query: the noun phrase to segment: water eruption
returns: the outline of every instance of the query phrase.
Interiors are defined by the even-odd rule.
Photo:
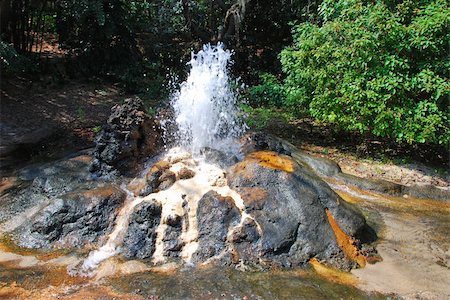
[[[231,86],[228,72],[228,68],[231,63],[232,52],[224,49],[223,43],[219,43],[215,46],[210,44],[204,45],[202,50],[195,54],[193,53],[189,64],[191,68],[187,79],[180,85],[180,89],[172,95],[171,104],[175,113],[175,121],[178,128],[176,135],[178,144],[196,155],[203,147],[208,147],[226,151],[236,150],[236,144],[235,140],[245,132],[245,125],[239,118],[236,94]]]

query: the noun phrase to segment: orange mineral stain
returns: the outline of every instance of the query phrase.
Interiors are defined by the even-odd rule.
[[[316,273],[328,279],[328,280],[342,284],[351,285],[355,285],[359,283],[357,279],[351,273],[347,273],[337,269],[329,267],[319,262],[316,258],[313,258],[308,261],[316,272]]]
[[[251,160],[257,160],[260,165],[264,167],[283,171],[291,173],[294,171],[294,163],[292,159],[287,156],[281,155],[275,152],[271,151],[258,151],[250,154],[247,158]]]
[[[360,254],[356,246],[355,247],[355,242],[353,238],[349,237],[340,227],[329,210],[326,209],[327,218],[334,233],[336,237],[337,242],[339,246],[343,251],[346,256],[350,259],[356,262],[360,267],[364,267],[366,264],[366,260],[364,256]]]

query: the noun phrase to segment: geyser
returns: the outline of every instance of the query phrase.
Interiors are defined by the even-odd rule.
[[[29,222],[13,222],[10,230],[20,246],[52,249],[63,248],[82,248],[92,250],[88,256],[69,267],[72,275],[104,276],[110,262],[103,261],[120,254],[126,259],[143,259],[149,265],[176,262],[187,265],[216,264],[224,266],[289,267],[301,266],[314,259],[342,269],[365,265],[365,260],[359,241],[366,231],[367,225],[363,216],[355,207],[342,200],[313,170],[313,158],[307,157],[287,142],[268,135],[251,133],[239,138],[245,132],[245,125],[240,121],[236,95],[233,91],[227,69],[232,53],[218,46],[205,45],[190,61],[191,69],[188,77],[171,99],[177,131],[177,145],[152,159],[155,163],[147,168],[135,156],[150,156],[160,149],[155,146],[159,140],[158,124],[146,114],[142,100],[134,98],[114,107],[107,124],[97,139],[92,172],[97,172],[98,178],[89,178],[79,166],[71,176],[80,183],[69,188],[58,182],[66,177],[43,170],[40,180],[33,180],[34,185],[42,182],[44,188],[30,186],[25,192],[34,194],[38,191],[42,207],[24,212],[31,217]],[[127,168],[141,167],[136,178],[125,177]],[[53,182],[58,184],[51,189],[45,188]],[[116,174],[109,177],[103,174]]]
[[[227,68],[231,63],[231,52],[224,49],[223,43],[218,43],[216,47],[207,43],[198,53],[194,54],[188,64],[192,67],[186,81],[181,84],[179,91],[173,94],[171,104],[175,112],[175,120],[178,130],[176,136],[178,144],[196,155],[204,147],[218,149],[226,152],[233,151],[233,143],[237,137],[243,134],[246,126],[239,120],[238,115],[237,97],[231,86]]]

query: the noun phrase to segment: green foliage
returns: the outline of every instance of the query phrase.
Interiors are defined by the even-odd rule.
[[[249,103],[253,106],[263,106],[280,107],[284,104],[285,100],[285,94],[284,89],[282,84],[275,75],[268,73],[264,73],[260,75],[260,84],[255,86],[250,87],[247,92],[247,98]]]
[[[321,14],[325,21],[322,26],[309,23],[300,24],[293,28],[294,44],[282,51],[280,57],[283,69],[287,75],[285,86],[287,97],[286,102],[289,107],[309,109],[311,115],[322,121],[334,123],[345,129],[372,133],[378,136],[394,138],[399,142],[448,144],[450,138],[448,97],[450,93],[448,45],[450,40],[450,33],[448,26],[450,11],[447,2],[443,0],[429,1],[403,1],[390,7],[378,0],[373,4],[355,0],[349,1],[325,1],[321,7]]]
[[[30,59],[22,55],[18,54],[12,45],[0,40],[0,62],[1,74],[4,76],[9,76],[22,73],[27,72],[31,73],[35,71],[35,67],[36,65],[32,63]]]
[[[146,16],[146,9],[149,5],[145,0],[137,1],[111,0],[110,1],[96,0],[66,0],[57,2],[57,15],[56,30],[63,46],[69,49],[79,57],[84,59],[85,69],[91,72],[108,72],[116,66],[134,63],[139,55],[135,39],[135,33],[140,29],[141,24],[145,24]]]
[[[268,124],[271,119],[273,119],[274,115],[274,111],[272,109],[264,107],[256,108],[252,108],[251,106],[245,105],[241,105],[241,108],[245,115],[245,123],[252,129],[257,130],[261,130],[267,127]]]

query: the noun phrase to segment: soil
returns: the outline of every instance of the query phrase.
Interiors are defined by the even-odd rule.
[[[95,133],[109,116],[111,107],[125,98],[113,84],[103,82],[71,81],[62,85],[56,84],[49,78],[38,81],[33,81],[23,78],[16,78],[11,80],[4,80],[1,85],[0,120],[0,172],[5,176],[15,168],[23,164],[38,160],[54,159],[68,152],[87,148],[92,146]]]

